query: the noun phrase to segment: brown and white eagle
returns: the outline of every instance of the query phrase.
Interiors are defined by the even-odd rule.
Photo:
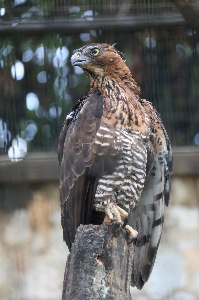
[[[84,46],[77,51],[71,58],[72,66],[78,66],[82,68],[90,80],[90,88],[87,94],[75,104],[67,116],[60,134],[58,149],[58,156],[60,167],[60,194],[62,211],[61,216],[64,239],[70,250],[74,240],[77,229],[80,224],[100,224],[104,221],[108,223],[112,222],[123,226],[129,234],[130,239],[134,239],[135,251],[133,263],[132,285],[141,289],[150,276],[154,263],[161,236],[164,218],[164,205],[168,206],[170,193],[170,174],[172,170],[172,155],[169,138],[159,115],[151,103],[140,97],[140,90],[125,63],[124,55],[109,44],[99,44],[95,43]]]

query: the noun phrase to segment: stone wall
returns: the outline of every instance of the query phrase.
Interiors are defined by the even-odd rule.
[[[62,240],[62,231],[60,221],[60,211],[58,187],[58,180],[45,181],[1,182],[0,193],[0,300],[49,300],[61,299],[62,285],[66,260],[68,253],[67,247]],[[148,282],[141,291],[132,288],[132,299],[141,300],[199,300],[199,174],[186,174],[181,175],[176,172],[172,178],[172,190],[170,207],[166,208],[164,230],[154,269]]]
[[[165,213],[165,221],[163,233],[154,268],[152,273],[150,279],[141,292],[135,289],[132,289],[132,299],[141,300],[199,300],[199,177],[195,176],[173,176],[172,181],[172,191],[170,204]]]

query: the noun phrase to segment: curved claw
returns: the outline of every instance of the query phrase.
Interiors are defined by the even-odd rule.
[[[116,223],[115,225],[114,223],[114,232],[115,230],[114,234],[115,238],[116,236],[119,231],[123,229],[123,225],[120,223],[121,224]]]
[[[129,241],[127,241],[127,244],[131,244],[131,243],[135,244],[137,240],[137,238],[133,238]]]
[[[120,222],[119,224],[117,223],[114,224],[114,227],[117,227],[114,234],[115,236],[120,230],[125,229],[126,224],[127,226],[128,221],[128,217],[125,217],[123,224],[123,226]]]
[[[123,225],[123,229],[128,223],[128,217],[125,217],[124,220]]]
[[[119,210],[117,209],[117,205],[113,203],[109,203],[106,208],[105,210],[106,214],[109,218],[109,219],[113,221],[114,217],[116,218],[117,222],[118,223],[122,223],[121,216]]]
[[[104,220],[104,223],[109,224],[113,224],[114,222],[114,226],[118,226],[116,230],[115,231],[114,235],[116,235],[120,230],[124,228],[129,235],[130,241],[129,243],[134,242],[137,237],[138,233],[138,232],[131,227],[132,226],[127,225],[128,221],[128,213],[124,210],[118,206],[114,203],[110,203],[106,206],[105,210],[106,216]]]
[[[118,206],[114,203],[110,203],[106,206],[105,210],[106,216],[112,221],[113,221],[115,217],[115,220],[116,218],[115,223],[123,223],[124,219],[128,216],[128,213],[124,210]]]

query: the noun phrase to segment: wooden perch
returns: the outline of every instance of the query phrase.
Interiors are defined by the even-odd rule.
[[[127,245],[126,236],[121,230],[114,238],[113,230],[113,226],[101,224],[103,225],[82,225],[78,228],[75,241],[67,260],[64,278],[62,300],[99,300],[103,299],[110,300],[127,300],[131,299],[130,294],[130,285],[132,269],[133,253],[133,244]]]

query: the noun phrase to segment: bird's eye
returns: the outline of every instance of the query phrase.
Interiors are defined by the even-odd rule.
[[[99,52],[100,52],[98,48],[95,48],[91,50],[91,54],[96,57],[97,55],[98,57]]]

